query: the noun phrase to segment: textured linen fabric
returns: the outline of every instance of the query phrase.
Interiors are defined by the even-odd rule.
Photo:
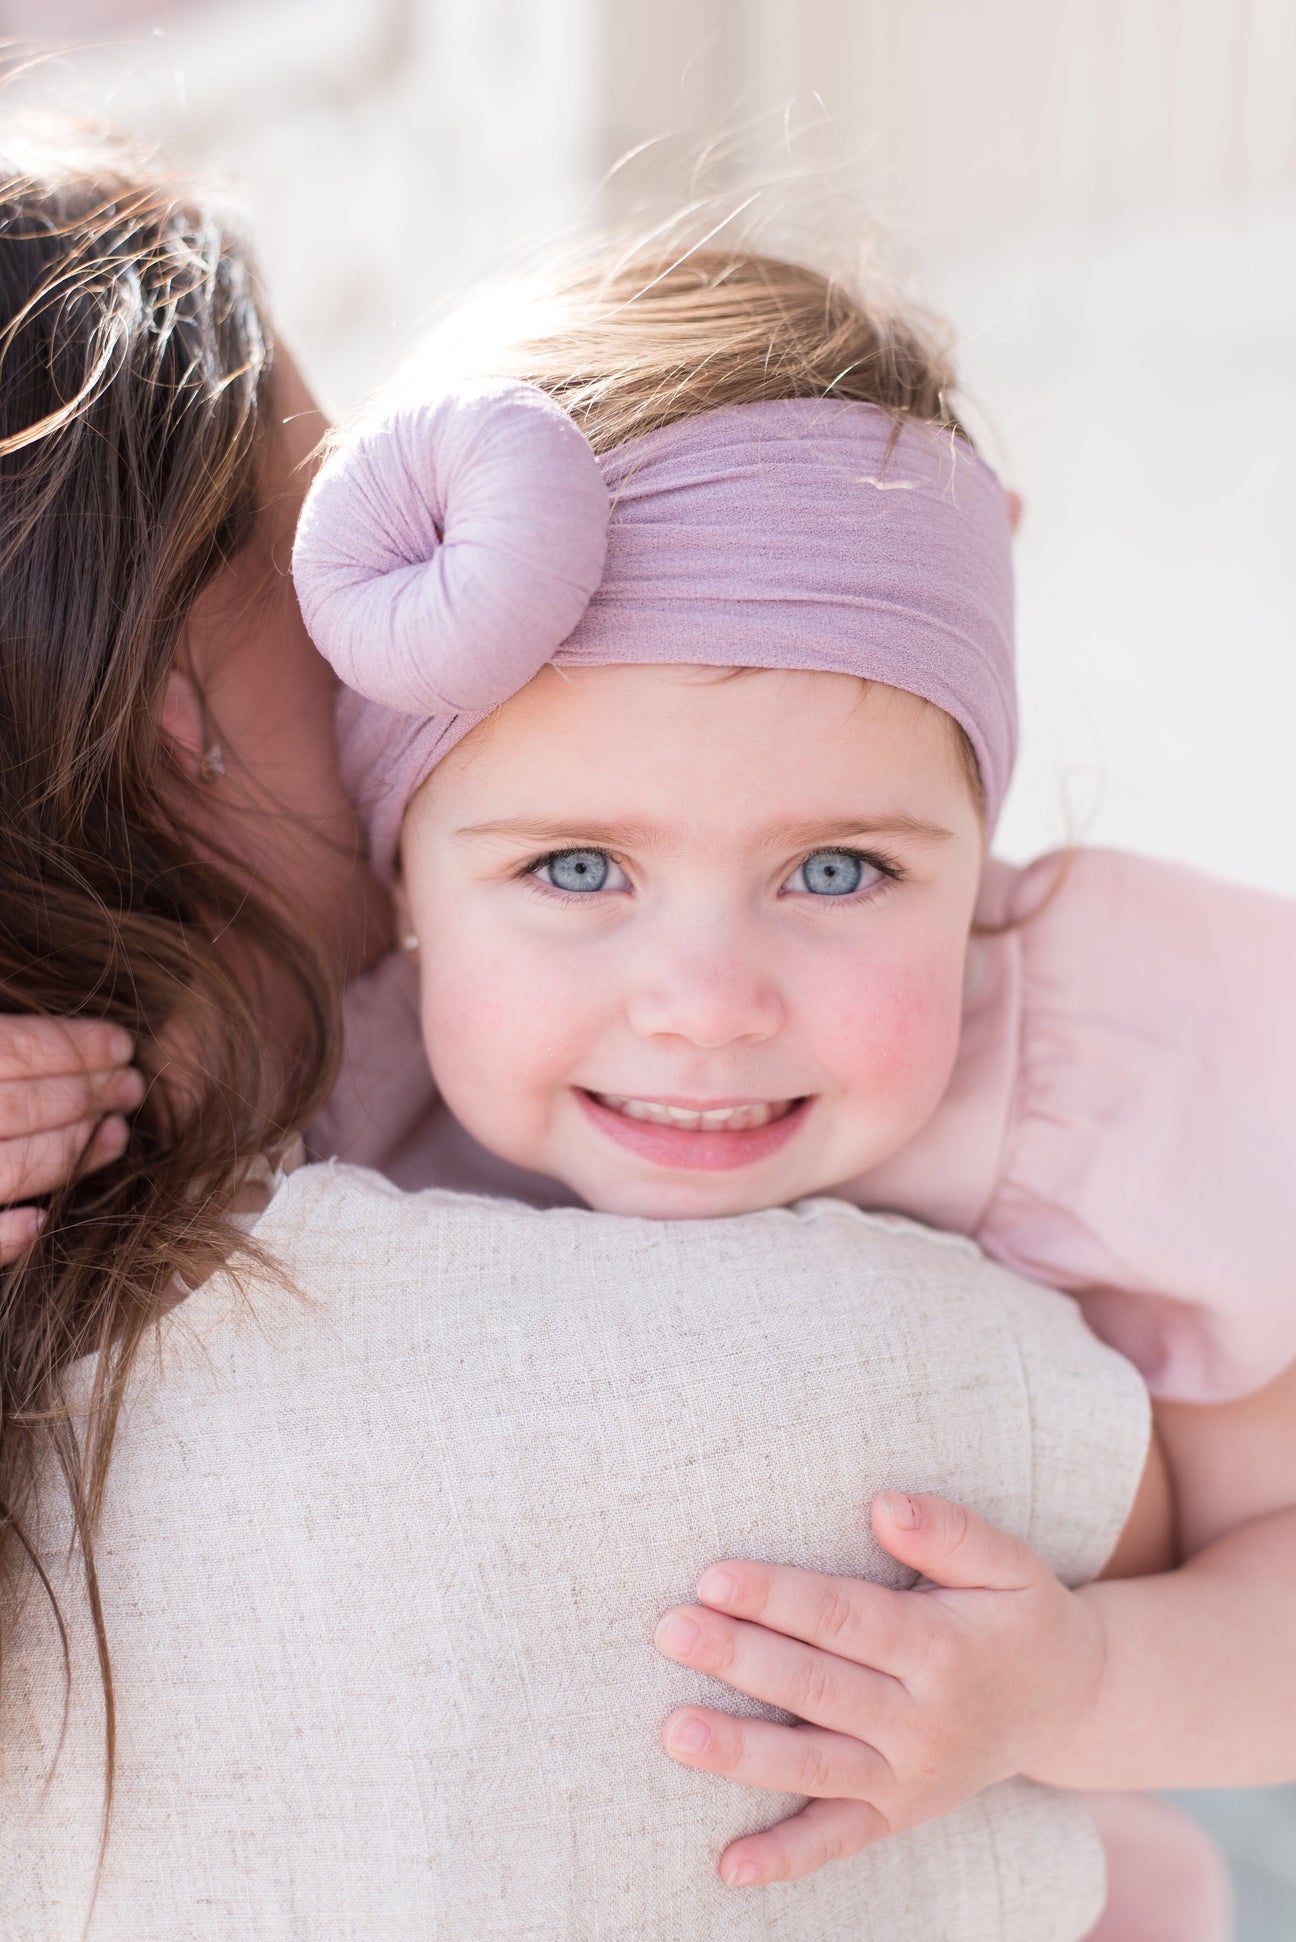
[[[894,1210],[968,1236],[1006,1265],[1077,1296],[1093,1329],[1135,1362],[1155,1396],[1201,1403],[1225,1400],[1257,1390],[1296,1359],[1296,1286],[1290,1234],[1296,1082],[1296,903],[1164,863],[1114,852],[1076,850],[1019,868],[989,864],[979,914],[982,924],[1014,927],[973,937],[959,1055],[949,1087],[933,1118],[898,1155],[833,1192],[869,1208]],[[347,1064],[311,1140],[313,1150],[376,1166],[410,1188],[434,1183],[512,1192],[539,1202],[565,1198],[561,1187],[511,1172],[471,1143],[437,1106],[419,1035],[415,967],[392,959],[347,993]]]
[[[337,719],[343,780],[364,821],[375,870],[393,876],[403,810],[423,780],[468,731],[551,661],[560,669],[621,663],[819,670],[850,674],[912,692],[942,708],[966,730],[976,754],[992,828],[1011,776],[1017,736],[1010,517],[1005,492],[992,470],[950,429],[842,398],[766,400],[699,413],[630,440],[597,458],[570,418],[534,385],[496,381],[436,394],[406,392],[344,437],[313,483],[298,526],[292,568],[307,628],[344,683]]]
[[[886,1484],[952,1493],[1024,1536],[1071,1582],[1098,1570],[1123,1523],[1147,1447],[1147,1396],[1131,1367],[1088,1335],[1071,1303],[986,1263],[971,1246],[824,1200],[726,1222],[650,1223],[433,1193],[405,1197],[373,1173],[307,1166],[282,1185],[255,1230],[294,1282],[239,1289],[223,1272],[170,1313],[135,1379],[119,1437],[99,1558],[116,1674],[120,1741],[113,1831],[89,1936],[95,1942],[461,1937],[557,1939],[799,1938],[803,1942],[1074,1942],[1097,1915],[1103,1893],[1101,1853],[1082,1801],[1016,1781],[803,1882],[731,1892],[713,1872],[724,1841],[777,1819],[790,1803],[678,1768],[658,1748],[660,1721],[676,1702],[734,1697],[658,1657],[650,1642],[655,1618],[719,1555],[752,1553],[907,1583],[867,1532],[869,1493]],[[76,1592],[62,1573],[75,1670],[66,1738],[56,1765],[64,1698],[58,1642],[39,1592],[26,1594],[5,1655],[2,1788],[5,1942],[61,1942],[81,1935],[94,1873],[102,1767],[94,1669]],[[54,1557],[64,1515],[51,1487],[41,1537]]]

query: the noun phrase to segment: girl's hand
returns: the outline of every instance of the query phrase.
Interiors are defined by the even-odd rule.
[[[124,1114],[141,1104],[145,1081],[129,1064],[134,1048],[129,1033],[102,1020],[56,1020],[0,1014],[0,1266],[16,1260],[38,1231],[44,1217],[40,1209],[21,1203],[54,1190],[77,1174],[98,1168],[121,1155],[129,1134]]]
[[[1025,1543],[945,1499],[886,1492],[873,1501],[872,1526],[884,1549],[934,1582],[909,1592],[750,1561],[712,1566],[699,1584],[699,1604],[666,1614],[654,1641],[664,1655],[807,1721],[793,1727],[689,1706],[671,1715],[662,1734],[666,1751],[679,1762],[758,1787],[812,1796],[799,1815],[726,1848],[719,1869],[730,1886],[797,1878],[886,1836],[951,1810],[992,1782],[1044,1767],[1095,1700],[1104,1664],[1104,1634],[1098,1610],[1063,1585]]]

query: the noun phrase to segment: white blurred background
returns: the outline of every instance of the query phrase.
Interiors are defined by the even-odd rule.
[[[836,206],[845,190],[882,230],[889,254],[957,324],[964,378],[988,446],[1028,504],[1019,546],[1024,755],[999,847],[1018,858],[1073,835],[1173,856],[1296,895],[1296,383],[1296,0],[633,0],[0,0],[0,34],[72,50],[22,84],[156,132],[178,158],[223,170],[246,193],[283,328],[328,400],[341,408],[379,379],[433,308],[513,250],[687,196],[689,155],[722,133],[707,170],[710,188],[822,166]]]
[[[515,250],[687,199],[690,157],[712,142],[706,181],[737,204],[751,176],[797,177],[808,228],[822,205],[881,225],[890,257],[954,323],[978,432],[1028,506],[1019,544],[1024,753],[999,846],[1016,858],[1074,836],[1160,853],[1296,895],[1296,0],[0,0],[0,35],[68,52],[15,85],[156,134],[176,158],[231,177],[251,210],[280,323],[328,402],[341,409],[381,378],[438,304]],[[1208,1802],[1241,1856],[1245,1935],[1296,1936],[1296,1816],[1285,1794]]]

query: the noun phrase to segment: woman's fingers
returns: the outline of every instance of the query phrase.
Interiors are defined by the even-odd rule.
[[[664,1749],[681,1764],[767,1790],[829,1798],[885,1799],[892,1777],[890,1765],[874,1747],[849,1736],[810,1726],[789,1726],[762,1719],[739,1718],[707,1708],[689,1707],[670,1715],[663,1732]]]
[[[79,1075],[127,1066],[135,1053],[132,1036],[120,1027],[101,1020],[56,1019],[0,1014],[0,1080],[20,1080],[65,1075]]]
[[[847,1858],[893,1831],[883,1816],[868,1800],[814,1799],[796,1815],[767,1830],[732,1843],[721,1855],[720,1873],[728,1885],[739,1887],[804,1877],[831,1861]]]
[[[906,1593],[866,1581],[755,1561],[726,1561],[707,1570],[698,1586],[699,1602],[900,1678],[922,1662],[924,1641],[922,1608]]]
[[[655,1645],[667,1658],[712,1675],[750,1696],[811,1722],[873,1741],[875,1726],[891,1717],[902,1688],[888,1676],[754,1624],[733,1620],[698,1605],[667,1612],[656,1629]]]
[[[0,1150],[0,1199],[9,1204],[10,1213],[22,1211],[14,1204],[52,1192],[74,1177],[93,1171],[120,1156],[126,1145],[130,1133],[124,1117],[112,1113],[106,1119],[85,1119],[70,1125],[6,1142]]]
[[[56,1130],[108,1112],[128,1113],[138,1108],[145,1094],[145,1080],[135,1068],[115,1066],[101,1070],[25,1079],[0,1080],[0,1200],[4,1200],[4,1149],[7,1144],[37,1133]]]

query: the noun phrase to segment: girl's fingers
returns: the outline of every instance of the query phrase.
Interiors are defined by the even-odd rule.
[[[734,1717],[708,1708],[688,1707],[671,1714],[662,1733],[665,1750],[681,1764],[768,1790],[816,1797],[885,1800],[893,1779],[890,1765],[875,1747],[850,1737],[809,1726],[789,1726],[766,1720]]]
[[[831,1861],[846,1858],[893,1832],[883,1815],[867,1800],[814,1799],[796,1815],[759,1834],[744,1837],[724,1849],[719,1865],[722,1878],[731,1886],[739,1887],[804,1877]]]
[[[966,1589],[1025,1590],[1051,1576],[1041,1559],[1022,1539],[990,1523],[965,1506],[937,1496],[886,1491],[878,1494],[871,1507],[874,1534],[889,1553],[940,1587]]]
[[[0,1080],[18,1080],[85,1073],[126,1066],[134,1056],[134,1043],[130,1035],[120,1027],[101,1020],[75,1019],[58,1020],[0,1013]]]
[[[756,1625],[730,1619],[700,1606],[688,1606],[666,1614],[658,1625],[654,1643],[666,1657],[718,1678],[735,1689],[813,1723],[875,1743],[877,1727],[892,1717],[904,1689],[891,1677]]]
[[[697,1593],[700,1603],[830,1651],[837,1655],[902,1679],[922,1662],[927,1614],[923,1604],[904,1592],[865,1581],[754,1561],[726,1561],[710,1568],[700,1581]]]
[[[88,1145],[83,1142],[80,1158],[75,1167],[76,1178],[94,1171],[120,1157],[129,1143],[130,1127],[122,1115],[113,1113],[101,1120],[95,1128]]]
[[[0,1155],[4,1144],[36,1133],[54,1131],[109,1112],[130,1113],[141,1104],[146,1088],[142,1075],[132,1067],[112,1067],[100,1071],[18,1080],[0,1080]]]
[[[45,1220],[44,1211],[36,1208],[21,1207],[0,1209],[0,1266],[9,1266],[20,1257],[39,1231]]]
[[[6,1142],[0,1149],[0,1203],[7,1204],[11,1212],[18,1211],[14,1204],[52,1192],[77,1175],[91,1172],[120,1156],[128,1142],[129,1130],[125,1119],[115,1113],[101,1122],[96,1119],[83,1120],[73,1125]]]

